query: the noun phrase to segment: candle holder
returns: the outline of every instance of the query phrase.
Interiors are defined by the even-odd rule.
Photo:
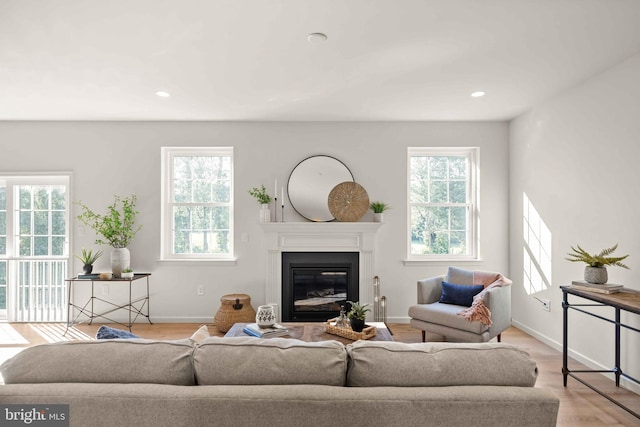
[[[278,200],[277,197],[274,197],[274,222],[277,222],[277,205],[278,207],[277,200]]]
[[[279,222],[284,222],[284,204],[282,204],[281,207],[281,221]]]

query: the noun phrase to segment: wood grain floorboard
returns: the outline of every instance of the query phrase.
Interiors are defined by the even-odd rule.
[[[502,342],[513,344],[529,352],[538,365],[539,375],[536,386],[550,390],[560,398],[560,406],[557,425],[561,427],[620,426],[640,426],[640,420],[570,377],[567,388],[563,387],[561,368],[562,364],[562,356],[560,352],[539,341],[512,326],[502,334]],[[9,324],[25,339],[29,342],[28,346],[51,342],[74,340],[92,340],[101,324],[79,324],[74,327],[64,336],[65,328],[63,324],[43,324],[13,323]],[[140,323],[134,325],[133,332],[141,337],[151,339],[176,339],[189,337],[201,324],[148,324]],[[606,390],[637,412],[640,412],[640,396],[623,388],[616,389],[613,381],[600,374],[588,374],[588,380],[600,388]],[[388,324],[395,340],[409,343],[420,342],[420,332],[406,324]],[[224,335],[212,324],[207,325],[211,335],[220,336]],[[586,368],[573,360],[570,365],[573,370]],[[25,345],[15,345],[7,344],[0,347],[24,347]],[[119,325],[109,325],[121,329]]]

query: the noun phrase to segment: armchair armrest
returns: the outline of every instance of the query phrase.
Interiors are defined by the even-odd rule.
[[[439,301],[442,291],[442,282],[447,276],[444,275],[420,280],[417,283],[417,304],[428,304],[433,303]]]
[[[489,290],[484,294],[483,301],[485,305],[491,312],[491,317],[492,323],[490,330],[498,331],[498,333],[508,328],[511,324],[511,284],[493,288]]]

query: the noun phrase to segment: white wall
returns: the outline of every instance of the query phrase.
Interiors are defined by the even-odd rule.
[[[242,292],[250,294],[254,308],[264,302],[266,259],[262,230],[258,223],[258,203],[247,193],[248,189],[263,183],[271,193],[275,178],[282,184],[298,162],[312,154],[329,154],[342,160],[368,192],[371,199],[385,201],[392,206],[378,235],[377,273],[380,277],[382,292],[388,299],[388,315],[391,321],[407,321],[407,309],[415,300],[417,279],[446,272],[446,264],[404,266],[407,216],[406,203],[406,180],[407,146],[480,146],[481,150],[482,263],[466,264],[471,267],[508,272],[508,123],[502,122],[438,123],[397,122],[389,123],[369,122],[221,123],[199,122],[123,122],[109,123],[65,122],[0,122],[0,172],[73,171],[73,200],[81,200],[97,210],[111,203],[113,195],[138,194],[139,221],[145,226],[130,247],[134,270],[152,272],[151,315],[155,321],[209,321],[218,308],[220,295]],[[205,146],[235,146],[236,255],[238,259],[237,266],[217,266],[213,264],[158,262],[160,250],[160,146]],[[93,247],[93,232],[87,229],[84,236],[78,235],[79,223],[74,220],[73,251],[77,252],[83,247]],[[108,257],[103,257],[97,264],[97,270],[108,271]],[[302,220],[289,208],[285,219],[297,221]],[[205,285],[205,297],[196,296],[198,285]],[[246,244],[240,241],[240,233],[247,233],[250,239]],[[81,269],[79,261],[74,260],[74,274]],[[369,212],[363,220],[372,221]]]
[[[638,275],[640,268],[640,235],[638,216],[640,206],[637,191],[640,180],[640,138],[640,54],[554,98],[513,121],[510,126],[510,211],[511,219],[510,242],[511,247],[510,270],[516,285],[512,296],[514,322],[525,330],[559,348],[562,341],[562,315],[560,286],[582,279],[584,264],[566,262],[565,257],[571,246],[578,244],[587,250],[595,252],[619,242],[618,255],[630,254],[628,261],[631,270],[614,267],[608,269],[610,282],[640,290]],[[541,304],[526,292],[523,286],[523,192],[527,195],[552,233],[552,270],[551,287],[534,295],[551,300],[551,312],[543,311]],[[603,366],[609,369],[613,366],[613,327],[605,322],[571,311],[569,345],[575,356],[593,366]],[[632,376],[640,379],[640,359],[636,356],[639,345],[638,334],[624,332],[623,337],[623,365]],[[622,319],[638,326],[638,315],[625,315]],[[612,317],[613,309],[599,310]]]

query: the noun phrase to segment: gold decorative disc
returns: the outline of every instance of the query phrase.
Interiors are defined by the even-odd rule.
[[[356,222],[369,210],[369,198],[367,192],[362,186],[355,182],[350,181],[346,181],[335,186],[331,191],[328,197],[328,206],[331,213],[338,221],[347,222]]]

